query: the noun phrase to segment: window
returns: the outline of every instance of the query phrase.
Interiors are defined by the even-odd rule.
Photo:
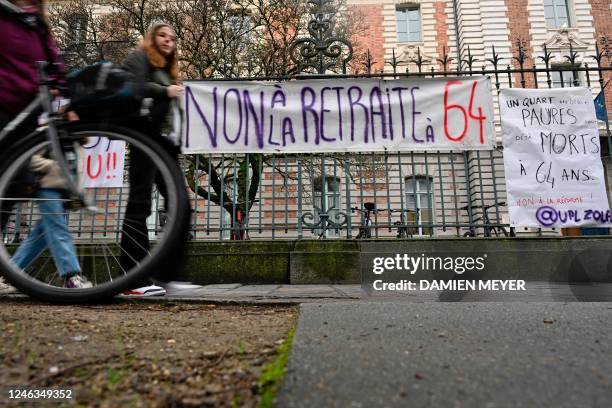
[[[433,184],[430,178],[422,176],[409,176],[405,178],[406,210],[408,210],[407,223],[414,223],[419,224],[415,231],[417,235],[432,235],[433,231],[432,227],[423,227],[423,223],[433,223]]]
[[[322,176],[314,179],[314,212],[315,216],[314,223],[318,223],[320,220],[319,213],[327,213],[329,216],[329,220],[337,222],[339,221],[335,217],[341,210],[341,195],[340,188],[341,182],[340,178],[332,176],[328,176],[323,180]],[[326,237],[335,236],[339,236],[339,229],[328,229],[324,232]],[[324,231],[317,231],[317,235]]]
[[[396,9],[397,37],[398,42],[421,42],[421,23],[420,8],[417,6],[410,6],[408,7],[399,7]]]
[[[68,39],[68,43],[74,47],[82,47],[87,40],[87,32],[88,18],[87,14],[83,13],[75,13],[68,16],[65,21],[66,25],[66,38]]]
[[[582,85],[581,84],[579,72],[574,70],[580,66],[562,65],[553,65],[552,68],[555,69],[566,69],[562,71],[552,71],[551,74],[552,87],[557,88],[578,86]]]
[[[253,31],[255,28],[255,23],[252,16],[243,10],[235,10],[228,15],[225,23],[226,27],[231,34],[235,36],[241,37],[245,40],[250,40],[253,36]]]
[[[570,27],[568,0],[544,0],[545,17],[548,28],[552,29]]]

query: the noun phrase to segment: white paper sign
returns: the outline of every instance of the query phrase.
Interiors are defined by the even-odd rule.
[[[183,104],[185,111],[185,122],[182,146],[185,153],[306,152],[347,152],[368,151],[459,150],[492,149],[494,139],[493,112],[490,79],[483,77],[467,78],[379,80],[375,79],[348,79],[298,80],[281,83],[266,82],[185,81],[186,88]]]
[[[522,227],[564,227],[590,225],[601,226],[612,224],[612,217],[606,193],[599,138],[592,94],[588,88],[565,88],[561,89],[506,89],[501,91],[499,99],[500,105],[506,181],[511,225]]]
[[[125,141],[112,140],[102,137],[90,137],[87,144],[83,146],[83,155],[81,161],[81,170],[83,187],[88,188],[98,188],[102,187],[111,188],[123,186],[123,180],[125,153]]]

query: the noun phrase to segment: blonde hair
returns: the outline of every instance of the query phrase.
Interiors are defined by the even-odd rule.
[[[172,80],[177,80],[179,71],[178,69],[177,50],[176,46],[171,54],[165,57],[159,50],[156,45],[155,39],[158,31],[162,28],[167,27],[174,31],[173,27],[168,24],[160,23],[152,26],[146,33],[142,44],[142,48],[146,54],[149,62],[154,68],[161,69],[165,69],[168,73]]]

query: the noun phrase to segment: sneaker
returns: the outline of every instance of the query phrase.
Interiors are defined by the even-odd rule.
[[[16,293],[17,291],[17,289],[11,285],[6,283],[5,284],[4,278],[0,277],[0,294],[7,294]]]
[[[163,296],[166,294],[166,290],[162,287],[155,285],[148,286],[137,288],[123,292],[120,296],[131,297],[138,297],[159,296]]]
[[[86,278],[81,275],[77,274],[66,278],[65,282],[64,287],[69,288],[75,288],[80,289],[85,288],[89,288],[93,287],[93,284]]]
[[[202,288],[202,285],[196,285],[190,282],[171,281],[169,282],[159,282],[166,290],[168,294],[174,294],[182,292],[194,290]]]

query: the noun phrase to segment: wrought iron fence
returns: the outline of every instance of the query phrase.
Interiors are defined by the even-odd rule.
[[[256,195],[249,197],[249,191],[253,185],[243,179],[236,170],[254,161],[249,155],[199,156],[188,158],[193,168],[196,161],[207,166],[196,165],[200,170],[194,181],[203,193],[194,195],[193,235],[195,239],[362,238],[407,238],[441,236],[502,236],[515,234],[508,224],[507,202],[501,142],[498,138],[495,150],[466,152],[441,151],[435,152],[335,154],[259,156],[258,168],[251,166],[250,180],[259,183]],[[386,69],[373,73],[374,62],[369,58],[364,64],[362,73],[347,73],[346,60],[341,66],[343,75],[307,74],[307,78],[328,79],[366,77],[387,78],[488,76],[494,85],[494,96],[504,87],[543,88],[585,86],[591,88],[594,98],[601,92],[600,103],[606,104],[604,88],[612,75],[610,45],[605,37],[596,44],[596,52],[593,56],[581,55],[569,46],[560,66],[551,52],[544,47],[537,61],[532,60],[525,51],[523,41],[517,40],[518,55],[505,62],[492,47],[491,58],[479,62],[467,49],[467,57],[458,64],[444,52],[437,70],[435,65],[427,66],[418,50],[415,60],[401,62],[395,56],[385,63]],[[600,126],[602,153],[607,180],[612,180],[610,155],[612,140],[608,121],[601,121]],[[211,80],[224,81],[244,80],[285,81],[300,78],[299,70],[297,75],[289,77],[237,78],[217,78]],[[516,234],[558,234],[559,230],[553,229],[523,229]],[[226,201],[220,200],[211,190],[228,192]],[[499,135],[499,118],[497,100],[495,96],[496,128]],[[214,171],[220,172],[215,186],[209,175]],[[251,176],[255,168],[260,174],[255,179]],[[310,67],[322,66],[315,61]],[[309,59],[317,56],[307,53]]]
[[[503,236],[514,233],[508,226],[507,202],[501,143],[498,139],[495,149],[490,151],[462,151],[317,154],[241,155],[190,155],[183,158],[184,169],[192,191],[192,210],[191,235],[194,240],[295,239],[318,238],[405,238],[457,236]],[[367,60],[361,70],[367,73],[348,72],[346,63],[342,64],[343,74],[307,74],[308,78],[323,78],[332,81],[342,78],[368,77],[387,78],[489,76],[494,84],[494,100],[501,88],[522,87],[544,88],[585,86],[590,88],[606,112],[606,94],[612,86],[605,87],[612,76],[610,45],[605,37],[596,44],[596,53],[591,56],[576,52],[570,46],[560,66],[546,47],[537,61],[530,59],[518,40],[518,56],[506,61],[492,48],[491,57],[482,62],[474,58],[468,48],[467,57],[458,65],[445,52],[435,65],[426,65],[418,51],[415,59],[403,62],[394,57],[385,63],[387,72],[372,72],[373,60]],[[71,213],[70,224],[82,234],[119,235],[121,226],[116,222],[128,199],[121,189],[101,189],[100,194],[114,196],[116,205],[101,216],[92,217],[83,212]],[[2,238],[10,241],[26,234],[36,217],[32,209],[20,209]],[[608,120],[599,123],[602,156],[608,186],[612,185],[612,138]],[[149,223],[152,235],[160,229],[164,222],[163,201],[158,194]],[[212,78],[216,81],[291,81],[305,74],[299,73],[290,77],[270,77]],[[559,234],[555,229],[524,229],[516,234]],[[495,105],[497,125],[499,115]]]

